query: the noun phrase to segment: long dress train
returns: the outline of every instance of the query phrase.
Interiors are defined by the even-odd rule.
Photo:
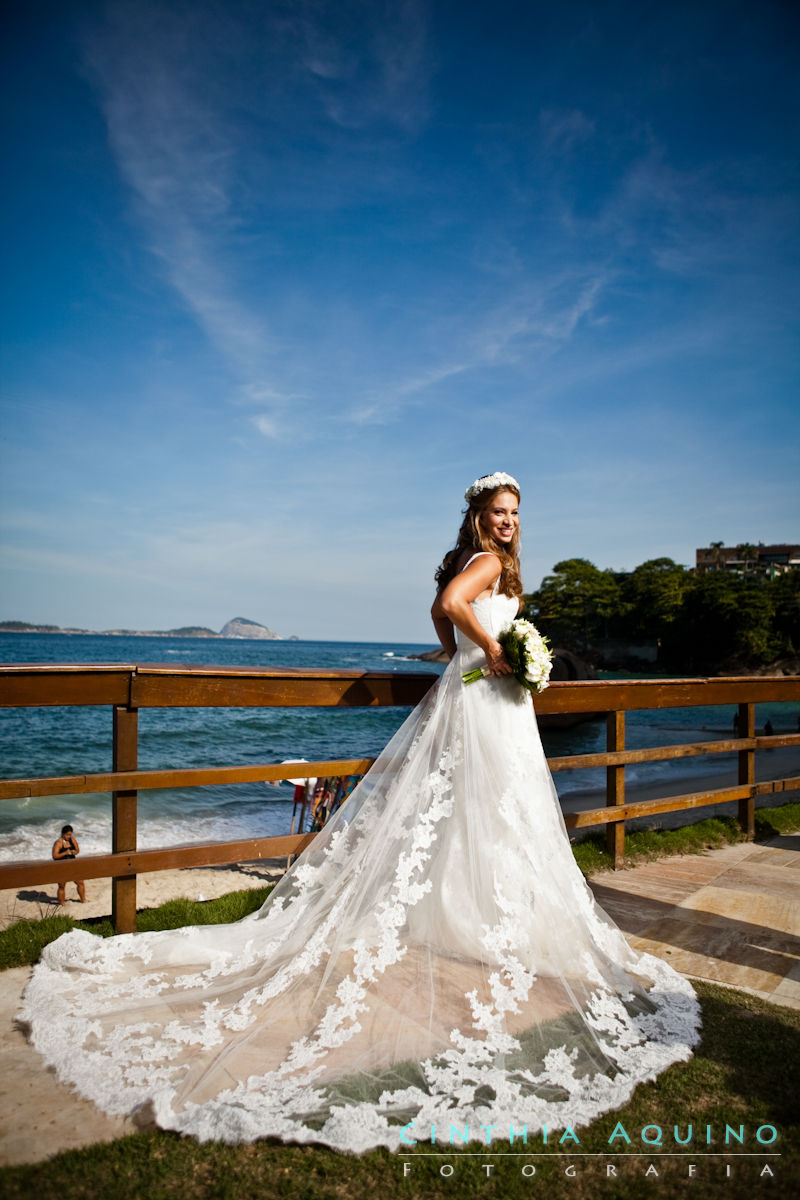
[[[431,1140],[431,1127],[485,1143],[487,1124],[498,1138],[516,1130],[577,1128],[626,1102],[636,1085],[690,1055],[699,1035],[699,1005],[690,984],[659,958],[635,952],[592,896],[573,857],[528,694],[509,676],[463,685],[461,673],[485,661],[477,645],[459,633],[457,653],[439,680],[399,729],[363,780],[275,888],[261,910],[236,924],[102,938],[77,930],[47,946],[26,990],[20,1015],[33,1043],[61,1078],[110,1114],[127,1114],[205,1140],[247,1142],[269,1135],[358,1153],[380,1145],[396,1150],[416,1136]],[[479,621],[495,635],[516,613],[516,600],[495,594],[472,604]]]

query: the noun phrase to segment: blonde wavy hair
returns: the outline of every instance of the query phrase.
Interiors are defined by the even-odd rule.
[[[510,492],[520,498],[519,489],[511,484],[501,484],[494,488],[482,491],[470,501],[464,515],[455,547],[446,554],[435,575],[438,593],[442,591],[456,575],[458,561],[465,550],[473,554],[482,551],[491,552],[499,558],[502,566],[498,588],[499,593],[520,598],[523,594],[519,558],[519,528],[515,530],[513,540],[506,546],[501,546],[485,531],[481,519],[483,514],[492,504],[497,495],[503,492]]]

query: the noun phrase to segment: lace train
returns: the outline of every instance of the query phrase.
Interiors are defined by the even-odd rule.
[[[271,1135],[357,1153],[379,1145],[398,1150],[419,1129],[457,1125],[472,1140],[485,1140],[481,1127],[576,1128],[625,1103],[638,1083],[689,1057],[699,1034],[699,1007],[691,986],[662,960],[633,951],[616,925],[596,904],[573,858],[528,695],[511,679],[487,679],[465,688],[460,675],[482,657],[463,637],[456,658],[385,749],[363,781],[282,879],[260,911],[236,924],[101,939],[84,932],[69,932],[47,947],[27,986],[21,1013],[33,1043],[62,1078],[110,1114],[131,1113],[201,1139],[244,1142]],[[474,606],[487,628],[508,619],[513,601],[497,595]]]

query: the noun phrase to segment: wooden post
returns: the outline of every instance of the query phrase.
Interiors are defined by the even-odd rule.
[[[624,859],[624,847],[625,825],[624,819],[607,823],[606,829],[606,848],[614,861],[614,869],[621,869]],[[606,768],[607,782],[606,786],[607,806],[623,805],[625,801],[625,764]],[[625,711],[612,711],[607,713],[607,751],[621,751],[625,749]]]
[[[135,770],[138,766],[138,710],[125,706],[113,706],[113,767],[114,771]],[[116,791],[112,793],[112,852],[137,850],[137,802],[138,792],[134,791]],[[136,931],[136,874],[128,876],[116,877],[112,880],[112,920],[117,933],[130,933]]]
[[[753,840],[755,836],[755,798],[754,794],[755,774],[755,749],[738,751],[738,781],[740,785],[747,785],[752,788],[748,797],[739,800],[738,811],[738,819],[744,833],[748,840]],[[755,705],[751,703],[738,704],[738,716],[737,729],[739,738],[755,738]]]

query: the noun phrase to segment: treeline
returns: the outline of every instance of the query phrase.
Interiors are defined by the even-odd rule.
[[[525,597],[525,613],[552,642],[588,652],[610,637],[631,642],[658,641],[658,664],[669,670],[696,672],[743,667],[752,668],[800,653],[800,572],[788,572],[771,579],[751,572],[742,576],[718,570],[699,575],[668,558],[651,559],[626,574],[599,568],[586,559],[576,558],[558,562],[536,591]]]

